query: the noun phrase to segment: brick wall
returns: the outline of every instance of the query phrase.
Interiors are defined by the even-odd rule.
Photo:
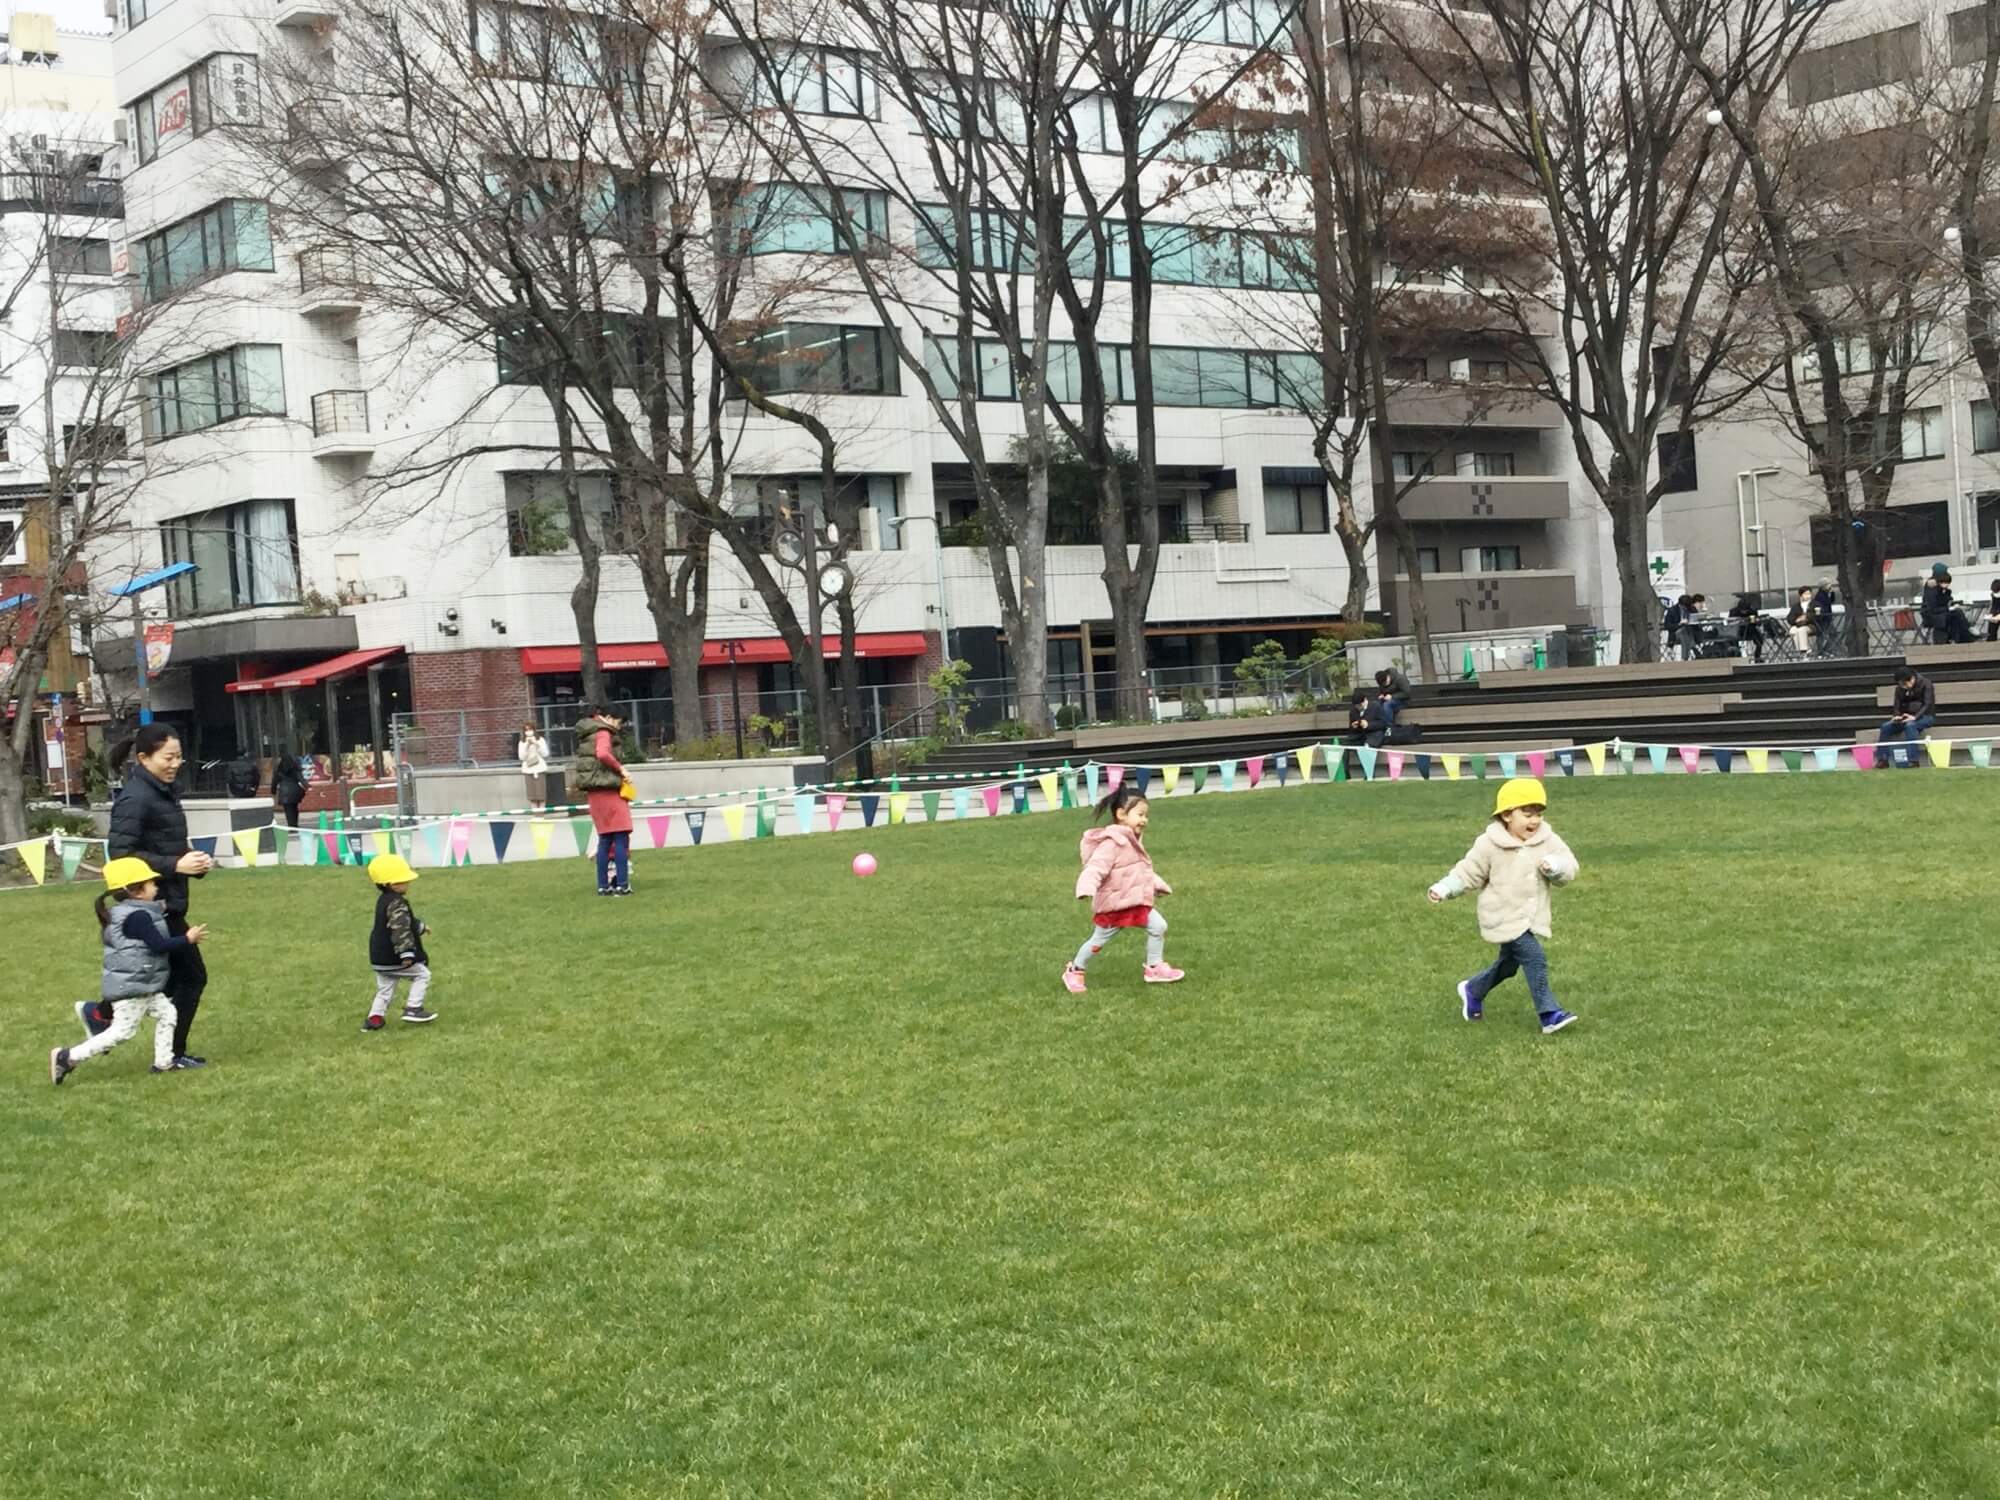
[[[419,713],[484,709],[505,710],[509,718],[525,718],[533,700],[530,679],[521,669],[519,652],[505,648],[410,654],[409,661],[413,709]]]

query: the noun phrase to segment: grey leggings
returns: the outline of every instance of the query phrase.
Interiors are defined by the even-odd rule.
[[[1146,962],[1149,967],[1163,964],[1164,945],[1168,924],[1156,907],[1150,912],[1146,926],[1147,939]],[[1086,969],[1089,961],[1123,929],[1116,927],[1094,926],[1092,932],[1075,957],[1072,964],[1079,969]]]

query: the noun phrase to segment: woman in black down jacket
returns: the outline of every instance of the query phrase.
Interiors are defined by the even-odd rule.
[[[170,934],[178,937],[188,932],[189,880],[204,876],[214,863],[208,855],[192,850],[176,783],[183,759],[180,739],[171,727],[157,723],[143,726],[131,741],[114,748],[110,759],[114,771],[124,767],[124,778],[112,805],[108,843],[108,858],[139,857],[156,872]],[[206,1060],[188,1054],[188,1036],[208,977],[199,947],[191,945],[171,955],[167,995],[177,1010],[173,1042],[176,1068],[199,1068]],[[91,1005],[82,1007],[87,1030],[94,1034],[109,1024],[110,1018]]]

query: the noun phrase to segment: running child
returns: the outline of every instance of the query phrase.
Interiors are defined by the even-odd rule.
[[[375,1032],[385,1027],[387,1011],[400,982],[407,980],[411,985],[400,1017],[403,1021],[419,1025],[437,1019],[423,1004],[431,976],[422,939],[431,930],[415,915],[406,894],[418,875],[401,856],[390,854],[376,856],[367,866],[371,880],[380,888],[369,946],[370,961],[376,976],[376,994],[362,1029]]]
[[[149,1014],[154,1020],[154,1074],[176,1071],[192,1064],[174,1054],[173,1037],[177,1017],[175,1004],[165,994],[169,981],[169,956],[203,942],[206,926],[191,926],[184,937],[169,933],[164,904],[158,897],[158,876],[144,859],[128,856],[110,860],[102,871],[107,889],[96,898],[95,909],[104,948],[101,999],[112,1015],[109,1026],[73,1047],[56,1047],[50,1054],[50,1080],[57,1086],[84,1061],[108,1051],[137,1034],[141,1019]]]
[[[1144,928],[1148,937],[1142,979],[1148,983],[1173,983],[1183,978],[1185,973],[1164,963],[1164,943],[1169,924],[1153,905],[1157,896],[1171,892],[1171,886],[1156,874],[1142,839],[1149,817],[1148,801],[1131,782],[1122,782],[1097,804],[1092,823],[1110,817],[1110,825],[1087,830],[1080,843],[1083,868],[1075,887],[1076,898],[1093,902],[1093,930],[1062,975],[1064,986],[1073,994],[1085,993],[1087,963],[1124,927]]]
[[[1482,938],[1499,946],[1495,961],[1479,974],[1457,984],[1464,1019],[1480,1021],[1485,997],[1496,986],[1517,972],[1523,972],[1544,1034],[1553,1034],[1580,1019],[1559,1007],[1549,986],[1547,958],[1541,942],[1551,933],[1551,886],[1570,883],[1579,871],[1574,853],[1545,821],[1546,791],[1538,778],[1514,778],[1498,789],[1493,817],[1464,858],[1426,893],[1435,904],[1472,890],[1479,891],[1477,911]]]

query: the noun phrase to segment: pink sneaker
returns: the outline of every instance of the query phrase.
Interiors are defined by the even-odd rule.
[[[1073,994],[1085,994],[1087,989],[1085,972],[1072,964],[1065,967],[1062,976],[1063,983],[1068,991]]]
[[[1155,965],[1146,965],[1141,973],[1145,983],[1172,983],[1180,981],[1185,977],[1184,972],[1165,963]]]

